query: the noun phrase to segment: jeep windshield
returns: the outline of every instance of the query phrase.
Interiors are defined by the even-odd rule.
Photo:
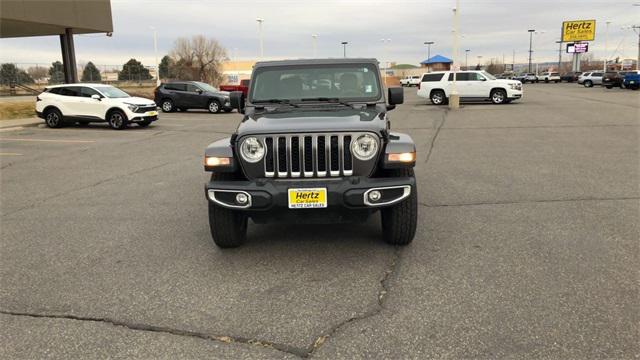
[[[251,102],[256,104],[263,103],[291,103],[304,102],[308,103],[319,102],[333,103],[358,102],[374,102],[380,99],[382,94],[377,67],[373,64],[355,64],[323,64],[272,66],[259,67],[255,72],[251,85]]]

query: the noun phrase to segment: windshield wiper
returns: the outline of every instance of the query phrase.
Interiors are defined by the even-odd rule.
[[[354,104],[344,101],[340,100],[339,98],[321,97],[317,97],[313,98],[304,98],[300,100],[304,102],[307,101],[322,101],[331,103],[335,103],[350,107],[355,108]]]
[[[252,102],[255,104],[269,103],[276,104],[282,104],[287,105],[298,108],[300,106],[296,104],[291,102],[289,99],[267,99],[265,100],[261,100]]]

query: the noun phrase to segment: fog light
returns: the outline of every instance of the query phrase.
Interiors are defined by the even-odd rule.
[[[369,192],[368,196],[370,201],[372,202],[376,202],[381,199],[381,195],[380,191],[376,190],[372,190],[374,191]]]
[[[213,167],[220,166],[227,166],[231,164],[231,158],[225,157],[205,157],[204,164],[205,162],[205,166]]]
[[[248,201],[248,197],[246,194],[242,193],[238,193],[235,198],[237,203],[241,205],[246,205]]]

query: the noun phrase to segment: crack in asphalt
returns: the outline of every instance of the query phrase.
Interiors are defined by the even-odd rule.
[[[419,202],[418,204],[421,206],[430,208],[449,207],[479,206],[486,205],[499,205],[522,204],[547,203],[572,202],[595,201],[615,201],[636,200],[640,200],[640,197],[621,197],[617,198],[583,198],[561,199],[546,199],[514,201],[481,202],[473,203],[442,204],[429,204],[425,202]]]
[[[36,318],[70,320],[100,323],[113,325],[136,331],[143,331],[195,338],[212,341],[221,342],[227,344],[237,343],[262,347],[272,349],[299,357],[306,357],[306,350],[293,347],[283,344],[274,343],[262,340],[222,335],[215,335],[196,331],[172,328],[170,327],[145,324],[117,320],[105,317],[97,317],[81,316],[66,314],[49,314],[0,310],[0,314]]]
[[[449,110],[447,108],[443,113],[439,123],[436,128],[435,133],[432,139],[431,140],[428,150],[424,163],[425,163],[425,166],[429,161],[435,145],[436,140],[442,128],[445,123]]]
[[[379,283],[380,289],[378,293],[376,306],[369,310],[344,320],[333,326],[322,335],[317,338],[302,357],[307,358],[312,357],[314,353],[341,329],[348,324],[361,320],[367,319],[377,315],[386,308],[385,305],[385,300],[390,289],[388,284],[391,277],[395,274],[401,258],[401,247],[395,246],[392,259]]]

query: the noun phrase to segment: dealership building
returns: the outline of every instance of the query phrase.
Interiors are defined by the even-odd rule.
[[[105,33],[109,35],[113,32],[112,14],[110,0],[24,0],[1,0],[0,5],[0,38],[30,37],[37,36],[59,36],[65,79],[65,83],[78,82],[77,75],[75,51],[73,34]]]

